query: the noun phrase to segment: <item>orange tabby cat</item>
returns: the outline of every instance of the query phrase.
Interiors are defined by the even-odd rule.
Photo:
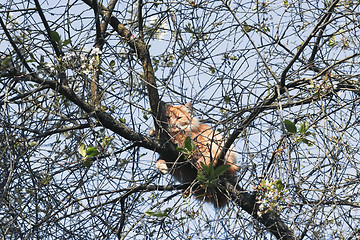
[[[195,146],[194,152],[191,156],[190,160],[196,169],[202,170],[201,162],[208,167],[212,159],[215,167],[219,159],[217,159],[221,151],[225,141],[221,134],[217,133],[208,125],[199,123],[199,120],[192,116],[190,113],[191,103],[186,103],[188,104],[175,106],[171,105],[167,106],[166,114],[168,121],[168,133],[175,144],[184,148],[184,141],[188,135],[191,139]],[[165,174],[170,172],[177,180],[184,183],[187,182],[191,182],[196,179],[197,173],[194,169],[183,163],[179,163],[167,162],[160,157],[156,162],[156,166],[159,171]],[[238,168],[236,165],[236,157],[232,148],[228,150],[228,151],[225,157],[225,163],[231,167],[227,170],[226,174],[235,174]],[[218,192],[210,196],[206,196],[206,200],[212,202],[217,207],[221,207],[225,205],[227,201],[224,195]],[[151,136],[156,135],[155,127],[149,131]],[[204,191],[200,191],[194,195],[208,195],[208,193],[204,193]]]

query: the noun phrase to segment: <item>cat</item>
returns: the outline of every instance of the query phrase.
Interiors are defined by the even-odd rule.
[[[184,105],[167,105],[166,112],[167,124],[168,126],[166,130],[170,137],[171,141],[180,147],[184,148],[184,142],[187,136],[190,137],[195,146],[195,149],[189,160],[190,164],[175,162],[168,162],[160,156],[156,163],[156,168],[163,174],[171,173],[175,179],[183,183],[189,183],[196,179],[197,174],[197,170],[203,170],[201,163],[207,166],[213,161],[213,166],[217,165],[219,155],[225,142],[225,138],[221,134],[216,132],[209,126],[199,122],[199,120],[191,115],[191,102]],[[207,193],[203,190],[199,189],[194,194],[197,196],[205,196],[205,200],[213,203],[215,207],[219,208],[225,206],[227,201],[226,197],[217,190],[213,191],[213,193]],[[238,168],[236,165],[236,156],[232,146],[227,152],[224,163],[230,166],[225,174],[230,175],[235,175]],[[150,136],[154,136],[158,133],[153,126],[149,133]]]

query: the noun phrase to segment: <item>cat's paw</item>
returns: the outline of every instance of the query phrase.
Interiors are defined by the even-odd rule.
[[[157,132],[154,126],[149,130],[148,134],[149,132],[149,136],[153,137],[156,136]]]
[[[158,161],[157,159],[156,166],[156,167],[158,170],[159,171],[163,174],[165,174],[169,173],[169,170],[166,164],[165,160],[161,159],[159,159]]]

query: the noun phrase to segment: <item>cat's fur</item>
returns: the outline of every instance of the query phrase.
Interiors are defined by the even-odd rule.
[[[202,170],[201,162],[207,166],[213,161],[213,166],[217,166],[218,158],[224,144],[225,140],[221,134],[214,131],[208,125],[200,123],[199,120],[192,116],[190,112],[191,104],[189,103],[183,105],[167,105],[166,114],[168,125],[167,131],[170,136],[172,141],[180,147],[184,148],[184,141],[188,135],[191,139],[195,146],[195,151],[190,159],[190,163],[198,170]],[[160,156],[156,163],[156,166],[159,171],[165,174],[170,172],[175,178],[177,180],[184,183],[191,182],[196,179],[197,171],[188,164],[172,162],[168,162]],[[225,196],[215,189],[213,193],[206,192],[203,190],[196,190],[195,195],[205,196],[205,200],[212,202],[215,207],[221,207],[225,205],[227,201]],[[228,150],[225,159],[225,164],[230,166],[226,173],[232,175],[236,174],[237,167],[236,164],[236,156],[232,148]],[[157,135],[154,127],[149,132],[151,136]]]

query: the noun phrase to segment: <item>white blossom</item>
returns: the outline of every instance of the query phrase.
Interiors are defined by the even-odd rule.
[[[46,67],[50,69],[50,71],[54,71],[55,69],[55,65],[53,63],[49,62],[48,61],[45,65]]]
[[[99,55],[103,54],[101,53],[103,52],[99,49],[101,48],[95,47],[93,47],[92,50],[92,54]]]
[[[68,60],[72,58],[73,57],[75,57],[75,53],[73,52],[68,52],[64,54],[63,58],[64,60]]]
[[[165,20],[161,22],[159,26],[156,27],[158,28],[155,33],[156,34],[156,38],[160,40],[163,40],[166,35],[168,35],[168,24],[167,20]],[[151,25],[149,26],[154,26],[158,23],[159,19],[158,16],[154,15],[155,16],[150,17],[148,21],[148,23]]]
[[[154,15],[155,16],[151,16],[149,19],[149,24],[151,25],[155,25],[156,24],[158,20],[158,16]]]
[[[87,53],[83,53],[85,52],[81,53],[80,58],[81,61],[87,61]]]
[[[82,71],[83,74],[88,75],[90,74],[90,70],[88,69],[86,69]]]

